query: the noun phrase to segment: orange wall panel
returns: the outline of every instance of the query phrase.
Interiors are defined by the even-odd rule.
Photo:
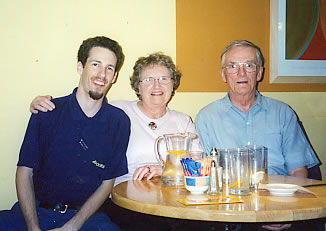
[[[177,64],[183,74],[180,86],[178,92],[223,92],[227,91],[227,87],[220,77],[220,54],[223,48],[231,41],[237,39],[243,39],[251,41],[258,45],[261,49],[265,58],[265,72],[263,81],[259,85],[259,90],[263,92],[326,91],[326,84],[269,84],[269,45],[270,11],[270,2],[267,0],[248,0],[244,1],[234,0],[205,0],[201,1],[197,0],[176,0],[176,27],[177,31],[176,36],[176,50]]]

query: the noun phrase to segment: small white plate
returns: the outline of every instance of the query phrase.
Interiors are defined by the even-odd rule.
[[[267,184],[266,187],[267,191],[268,189],[272,195],[283,196],[291,196],[298,190],[298,186],[293,184]]]

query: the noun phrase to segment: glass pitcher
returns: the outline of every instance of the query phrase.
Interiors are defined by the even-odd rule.
[[[190,145],[193,139],[197,138],[197,135],[193,133],[177,133],[175,134],[165,134],[157,138],[154,145],[155,151],[157,157],[160,161],[163,168],[162,178],[162,182],[168,185],[183,185],[183,177],[184,175],[182,166],[180,162],[181,159],[186,157],[189,155],[189,151]],[[163,159],[160,149],[160,144],[163,140],[166,145],[166,160]]]

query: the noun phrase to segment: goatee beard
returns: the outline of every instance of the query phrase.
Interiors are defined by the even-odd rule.
[[[93,91],[89,91],[89,96],[94,100],[98,100],[102,98],[103,97],[103,93],[98,93]]]

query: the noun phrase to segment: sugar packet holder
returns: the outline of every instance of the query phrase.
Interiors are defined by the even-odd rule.
[[[207,157],[204,158],[200,160],[196,160],[192,158],[184,158],[180,160],[184,172],[184,176],[197,176],[195,177],[202,176],[209,176],[209,170],[211,162],[211,158]]]

